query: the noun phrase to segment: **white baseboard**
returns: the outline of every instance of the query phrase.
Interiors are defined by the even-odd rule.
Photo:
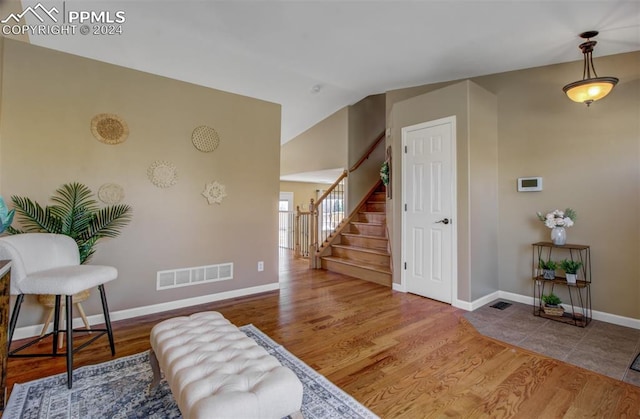
[[[533,305],[533,297],[504,291],[496,291],[473,301],[469,302],[457,299],[452,302],[452,306],[468,311],[473,311],[497,299],[503,299],[529,305]],[[640,319],[631,318],[600,311],[592,310],[592,319],[636,329],[640,329]],[[393,289],[397,291],[406,292],[401,285],[393,283]],[[566,310],[571,310],[571,306],[564,305]]]
[[[487,304],[488,303],[497,299],[503,299],[525,304],[533,305],[533,297],[504,291],[497,291],[470,303],[462,301],[460,302],[460,306],[454,305],[459,308],[466,309],[468,311],[472,311]],[[640,329],[640,319],[631,318],[600,311],[592,310],[592,319],[636,329]],[[563,305],[567,310],[571,310],[571,306],[567,305]],[[466,307],[474,307],[470,309],[467,309]]]
[[[636,329],[640,329],[640,319],[635,319],[599,311],[593,310],[592,313],[592,318],[596,320],[628,327]]]
[[[455,307],[468,311],[472,311],[477,309],[483,306],[496,299],[501,298],[499,295],[499,290],[471,302],[467,302],[459,299],[456,300],[451,304]]]
[[[182,308],[218,301],[276,290],[280,288],[279,282],[265,285],[196,297],[113,312],[110,313],[112,321],[122,320]],[[533,304],[533,297],[504,291],[496,291],[471,302],[462,301],[457,299],[452,302],[452,306],[468,311],[473,311],[497,299],[504,299],[529,305]],[[593,319],[636,329],[640,329],[640,319],[630,318],[609,313],[593,310],[592,315]],[[14,335],[15,340],[36,336],[42,332],[43,324],[20,327],[16,329]],[[102,314],[88,316],[88,320],[91,325],[104,323],[104,318]],[[405,288],[402,284],[392,283],[393,291],[406,292]],[[74,318],[74,327],[82,327],[83,323],[80,318]]]
[[[513,293],[504,291],[499,291],[498,294],[499,294],[497,298],[508,299],[508,300],[524,304],[533,305],[533,297]]]
[[[271,291],[280,289],[279,283],[274,283],[265,285],[207,295],[180,300],[146,306],[112,312],[110,314],[111,321],[117,321],[182,308],[218,301]],[[25,326],[16,329],[14,335],[13,339],[16,340],[40,335],[44,324]],[[105,322],[103,314],[88,316],[89,325],[101,324]],[[83,327],[82,319],[78,318],[74,318],[74,327]]]
[[[395,291],[403,292],[407,293],[406,288],[404,285],[405,284],[393,283],[392,284],[392,289]]]

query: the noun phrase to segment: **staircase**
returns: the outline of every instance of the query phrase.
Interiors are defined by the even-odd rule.
[[[323,269],[351,276],[391,287],[392,281],[391,265],[386,225],[386,194],[384,186],[380,185],[367,199],[348,223],[340,232],[330,246],[330,255],[321,257],[321,265]]]

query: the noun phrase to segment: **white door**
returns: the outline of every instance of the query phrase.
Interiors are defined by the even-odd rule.
[[[453,298],[455,263],[456,256],[455,247],[455,116],[402,128],[403,164],[403,194],[405,205],[403,213],[403,282],[406,286],[406,291],[451,304]]]

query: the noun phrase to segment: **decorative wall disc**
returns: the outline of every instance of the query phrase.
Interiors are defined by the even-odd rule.
[[[175,166],[171,163],[166,161],[160,161],[158,160],[151,164],[147,171],[148,176],[151,182],[156,186],[162,188],[167,188],[177,183],[177,170]]]
[[[205,152],[212,152],[219,146],[220,140],[218,133],[213,128],[206,126],[198,126],[193,130],[192,135],[192,142],[195,147],[199,150]]]
[[[227,195],[226,193],[225,186],[221,184],[216,181],[205,184],[205,189],[202,194],[207,200],[210,205],[215,203],[220,204]]]
[[[125,141],[129,134],[129,130],[125,121],[116,115],[112,114],[108,114],[99,114],[94,117],[91,122],[91,132],[98,141],[112,145],[119,144]]]
[[[123,187],[117,184],[111,183],[106,183],[101,186],[98,191],[98,197],[100,201],[106,204],[110,205],[114,205],[120,203],[124,198],[124,191]]]

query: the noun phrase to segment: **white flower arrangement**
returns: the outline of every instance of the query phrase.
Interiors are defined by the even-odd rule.
[[[560,227],[569,227],[573,226],[577,216],[576,212],[572,208],[568,208],[563,211],[557,209],[543,216],[541,212],[537,212],[537,216],[540,221],[544,222],[545,226],[549,228]]]

